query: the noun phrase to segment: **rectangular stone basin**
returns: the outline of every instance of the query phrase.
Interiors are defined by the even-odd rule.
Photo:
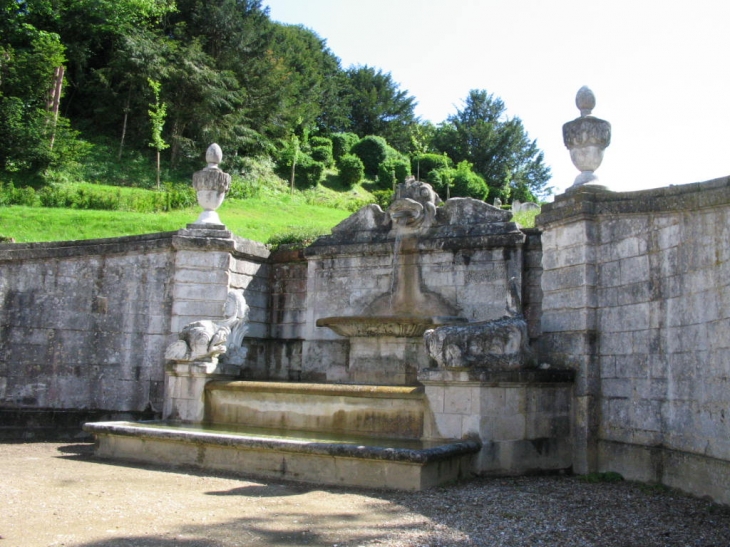
[[[205,389],[206,413],[206,423],[284,430],[292,430],[341,435],[356,435],[362,437],[381,437],[397,439],[419,439],[423,436],[426,405],[423,388],[411,386],[389,386],[235,381],[215,381],[207,384]]]
[[[106,458],[157,464],[191,466],[203,469],[228,471],[267,478],[280,478],[321,484],[409,490],[419,490],[465,478],[470,474],[473,456],[482,446],[477,441],[460,441],[436,443],[402,440],[329,436],[320,434],[237,428],[227,431],[218,426],[210,427],[163,423],[100,422],[85,424],[84,429],[96,436],[96,456]]]

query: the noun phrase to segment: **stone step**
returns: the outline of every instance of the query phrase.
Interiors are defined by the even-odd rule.
[[[415,386],[395,386],[236,381],[215,381],[207,384],[205,390],[206,409],[205,415],[207,423],[266,428],[286,429],[336,434],[421,440],[424,433],[424,419],[426,404],[423,388]]]
[[[212,470],[232,472],[266,478],[278,478],[322,484],[407,490],[419,490],[465,478],[470,475],[473,456],[482,448],[478,441],[426,442],[392,439],[378,439],[357,437],[316,434],[312,432],[272,431],[238,428],[233,431],[223,431],[220,425],[214,428],[158,422],[100,422],[85,424],[84,430],[96,436],[96,455],[103,458],[167,465],[180,465]]]

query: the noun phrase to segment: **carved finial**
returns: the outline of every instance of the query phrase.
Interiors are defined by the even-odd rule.
[[[595,96],[588,86],[583,86],[576,95],[576,105],[580,110],[580,117],[563,125],[563,133],[564,143],[570,152],[572,162],[581,172],[574,181],[573,187],[578,187],[588,183],[597,183],[598,179],[594,172],[601,164],[605,148],[610,144],[611,136],[611,126],[609,122],[593,117],[591,113],[596,103]]]
[[[595,96],[591,89],[587,86],[581,87],[576,96],[576,105],[580,111],[581,117],[589,116],[594,108],[595,108],[596,102]]]
[[[215,210],[221,205],[226,194],[230,188],[231,176],[218,168],[218,164],[222,159],[222,151],[219,145],[214,143],[209,146],[206,152],[207,167],[193,174],[193,186],[196,191],[199,204],[204,210],[194,224],[212,224],[223,225]]]
[[[217,168],[219,163],[221,163],[223,155],[221,147],[218,144],[214,143],[207,148],[205,159],[208,164],[208,168]]]

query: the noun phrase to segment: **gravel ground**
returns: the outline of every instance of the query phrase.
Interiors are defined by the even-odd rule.
[[[389,492],[314,486],[160,467],[113,463],[95,459],[90,444],[0,444],[0,547],[69,546],[119,547],[181,546],[186,547],[251,546],[443,546],[703,546],[730,547],[730,509],[665,489],[625,482],[592,484],[574,477],[490,478],[416,493]]]

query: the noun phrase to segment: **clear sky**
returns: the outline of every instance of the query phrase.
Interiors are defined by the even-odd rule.
[[[579,116],[574,100],[578,88],[587,84],[594,92],[598,103],[592,114],[613,124],[612,142],[596,175],[611,189],[625,191],[702,181],[730,174],[730,0],[264,0],[274,21],[305,26],[324,38],[345,69],[352,65],[368,65],[385,71],[417,100],[416,115],[438,124],[459,107],[471,89],[485,89],[503,100],[510,116],[520,117],[531,139],[535,139],[553,173],[552,185],[560,192],[571,185],[577,173],[562,142],[562,124]]]

